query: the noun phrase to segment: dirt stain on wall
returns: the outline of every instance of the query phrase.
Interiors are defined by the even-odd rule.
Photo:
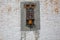
[[[19,1],[21,0],[16,0],[17,3],[21,2]]]
[[[59,0],[50,0],[51,4],[53,4],[53,8],[54,6],[53,11],[54,12],[57,14],[59,13]]]
[[[57,6],[55,9],[54,7],[54,11],[58,14],[59,10]]]
[[[12,8],[11,5],[8,5],[7,7],[7,11],[10,12],[11,12]]]
[[[45,0],[44,3],[45,9],[45,13],[48,14],[48,10],[47,12],[48,9],[48,7],[49,3],[48,0]]]

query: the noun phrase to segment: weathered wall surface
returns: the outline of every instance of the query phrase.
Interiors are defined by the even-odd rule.
[[[40,32],[41,30],[40,35],[40,40],[60,40],[60,0],[41,0],[40,3],[41,1],[40,5],[41,3],[40,8],[40,14],[41,20],[40,18],[41,22],[41,28]]]
[[[23,1],[23,0],[0,0],[0,40],[20,40],[21,35],[20,35],[21,31],[20,31],[20,27],[22,27],[20,26],[21,23],[20,23],[21,16],[20,15],[21,13],[20,13],[20,1]],[[60,0],[40,0],[40,38],[39,38],[40,40],[60,40]],[[28,35],[27,38],[29,38],[27,40],[30,39],[30,40],[34,40],[32,37],[33,37],[33,32],[28,32],[27,36]],[[30,37],[29,36],[30,36]],[[31,37],[32,36],[32,37]]]
[[[0,40],[20,40],[20,0],[0,0]]]

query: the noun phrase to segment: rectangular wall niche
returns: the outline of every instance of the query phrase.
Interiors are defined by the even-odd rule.
[[[35,31],[40,29],[40,3],[37,1],[33,1],[31,2],[27,1],[25,2],[21,2],[21,6],[20,4],[21,8],[21,31]]]

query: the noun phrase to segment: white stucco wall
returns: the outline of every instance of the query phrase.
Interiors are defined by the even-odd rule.
[[[0,40],[20,40],[21,35],[19,34],[21,34],[20,27],[21,27],[20,24],[21,24],[20,21],[21,18],[20,13],[21,15],[20,10],[20,2],[24,0],[0,0]],[[55,1],[57,0],[40,0],[40,38],[38,39],[43,40],[60,40],[60,7],[59,4],[60,6],[60,1],[59,0]],[[27,37],[28,39],[33,40],[34,40],[33,37],[33,35],[34,37],[33,32],[28,32]],[[55,8],[56,8],[56,9],[55,10]],[[31,36],[32,36],[32,37],[31,38]]]
[[[40,40],[60,40],[60,2],[59,4],[60,1],[58,0],[41,0],[41,1],[40,5],[41,3],[40,8],[40,14],[41,20],[40,18],[41,22],[40,20],[41,24],[40,37]]]
[[[19,4],[18,0],[0,0],[0,40],[20,40],[20,2]]]

